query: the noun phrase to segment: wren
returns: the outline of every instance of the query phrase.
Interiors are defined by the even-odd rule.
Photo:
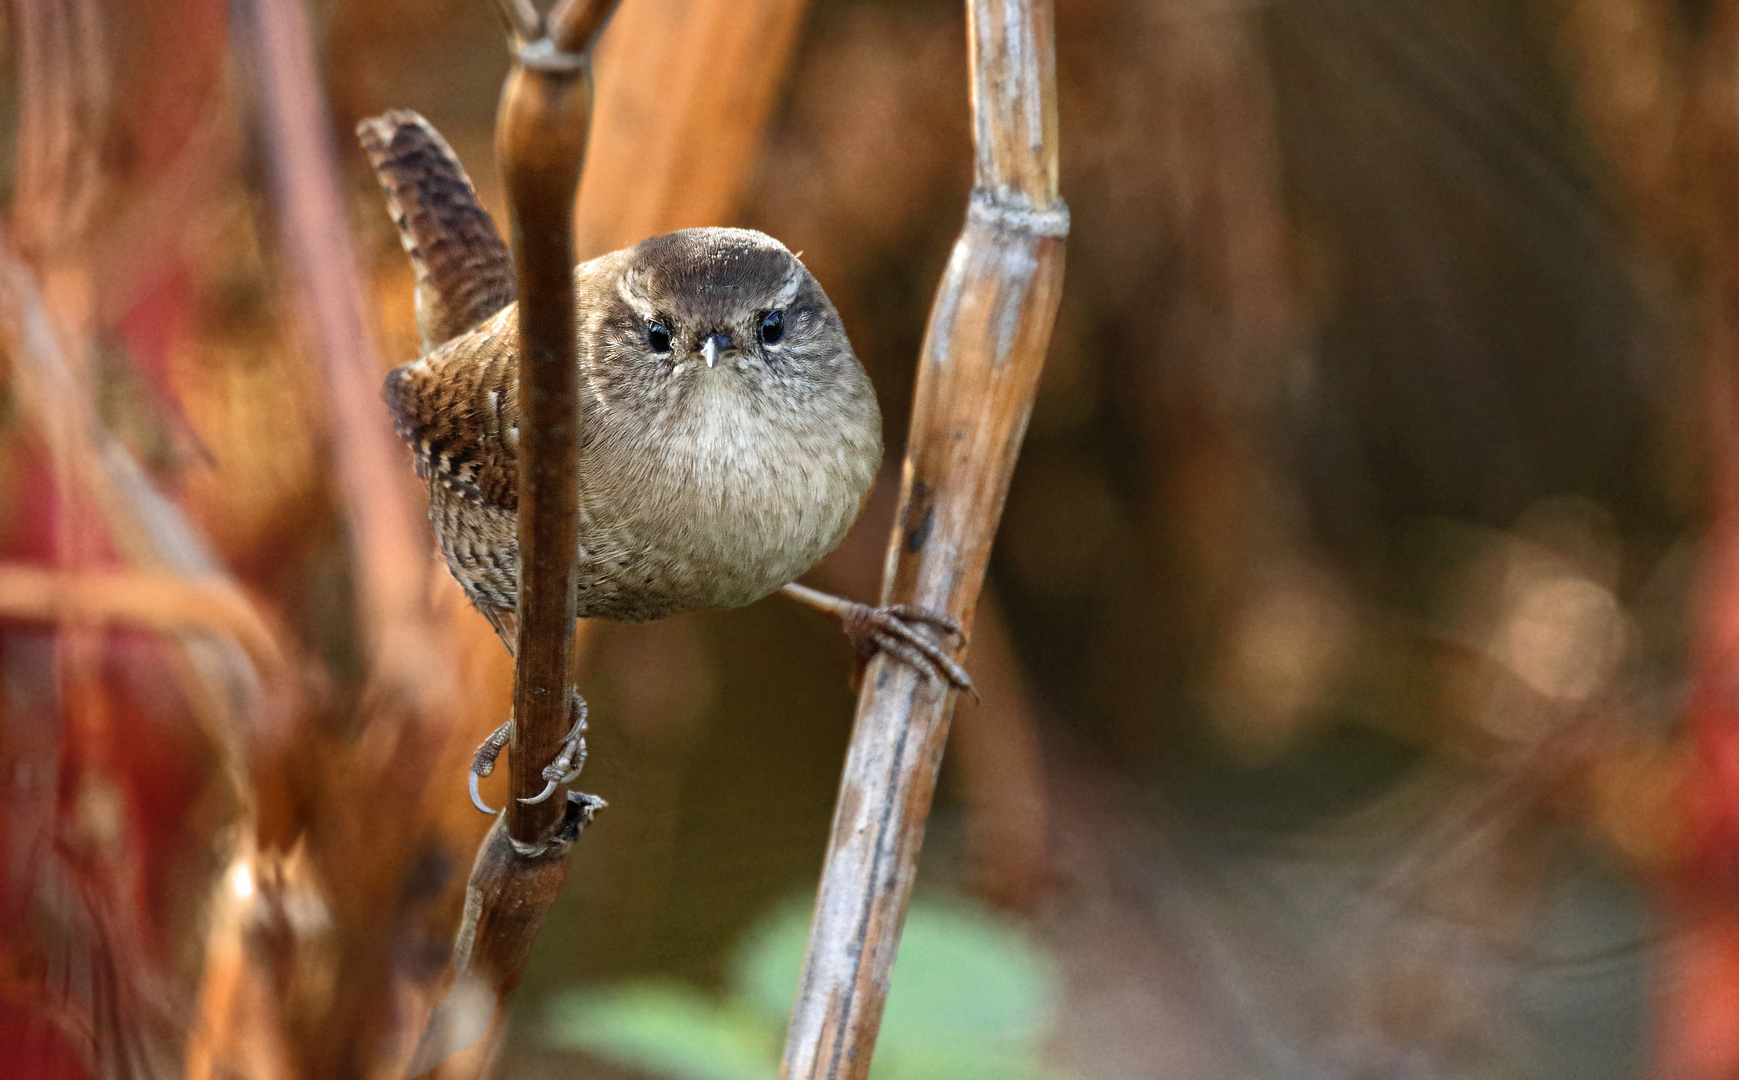
[[[909,607],[873,608],[792,584],[840,542],[860,512],[882,460],[881,419],[874,391],[831,301],[801,261],[770,235],[744,229],[698,228],[656,237],[578,265],[574,294],[581,382],[580,534],[575,563],[578,615],[639,622],[694,608],[745,605],[779,590],[840,618],[861,656],[882,649],[962,689],[968,677],[918,626],[958,633],[948,617]],[[418,323],[425,355],[389,374],[384,394],[398,434],[413,450],[417,472],[428,481],[431,521],[449,570],[512,652],[516,647],[518,463],[517,311],[512,260],[458,161],[441,136],[416,113],[396,112],[362,122],[357,132],[378,175],[416,275]],[[579,702],[568,746],[546,772],[546,798],[584,762],[584,708]],[[471,781],[488,772],[507,737],[511,719],[480,750]]]

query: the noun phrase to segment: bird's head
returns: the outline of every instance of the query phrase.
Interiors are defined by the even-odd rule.
[[[636,401],[677,413],[724,405],[771,415],[820,403],[844,393],[860,393],[865,380],[834,307],[807,268],[779,240],[751,230],[702,227],[649,239],[622,253],[614,283],[600,282],[601,306],[595,339],[603,351],[594,369],[595,390],[605,407]]]

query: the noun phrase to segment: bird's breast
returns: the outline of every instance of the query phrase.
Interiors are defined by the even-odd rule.
[[[649,619],[690,607],[744,605],[796,578],[838,544],[848,530],[880,462],[879,416],[862,417],[853,409],[824,428],[763,417],[725,401],[714,408],[694,408],[664,424],[640,425],[633,431],[600,430],[583,464],[582,584],[588,562],[615,567],[620,583],[612,592],[634,610],[601,612],[620,618]]]

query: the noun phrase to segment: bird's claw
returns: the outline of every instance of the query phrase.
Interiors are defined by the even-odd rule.
[[[583,698],[570,686],[569,691],[569,714],[574,718],[572,727],[564,739],[557,757],[541,771],[547,785],[538,795],[518,800],[523,804],[534,805],[546,801],[560,788],[576,779],[585,764],[587,751],[584,735],[587,729],[588,708]],[[473,804],[483,813],[491,815],[497,813],[482,801],[479,790],[479,780],[492,772],[502,749],[506,746],[512,734],[514,721],[510,718],[485,740],[475,754],[469,778],[469,790]]]
[[[478,810],[488,816],[493,816],[497,813],[482,800],[479,789],[480,774],[473,770],[469,775],[468,785],[471,801]]]
[[[558,787],[557,781],[547,781],[546,787],[537,795],[533,797],[519,799],[520,804],[533,805],[546,801]]]
[[[885,651],[923,674],[941,678],[958,690],[976,694],[970,677],[958,663],[926,635],[919,632],[916,625],[928,625],[946,634],[960,636],[960,622],[945,614],[910,605],[901,604],[878,607],[853,603],[841,617],[844,629],[859,654],[867,659],[879,651]]]

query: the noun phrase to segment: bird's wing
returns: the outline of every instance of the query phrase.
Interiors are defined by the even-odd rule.
[[[517,310],[510,307],[468,333],[462,334],[416,362],[396,369],[388,377],[383,393],[398,434],[414,451],[418,473],[463,499],[509,513],[517,512],[517,442],[519,415],[515,334]]]

